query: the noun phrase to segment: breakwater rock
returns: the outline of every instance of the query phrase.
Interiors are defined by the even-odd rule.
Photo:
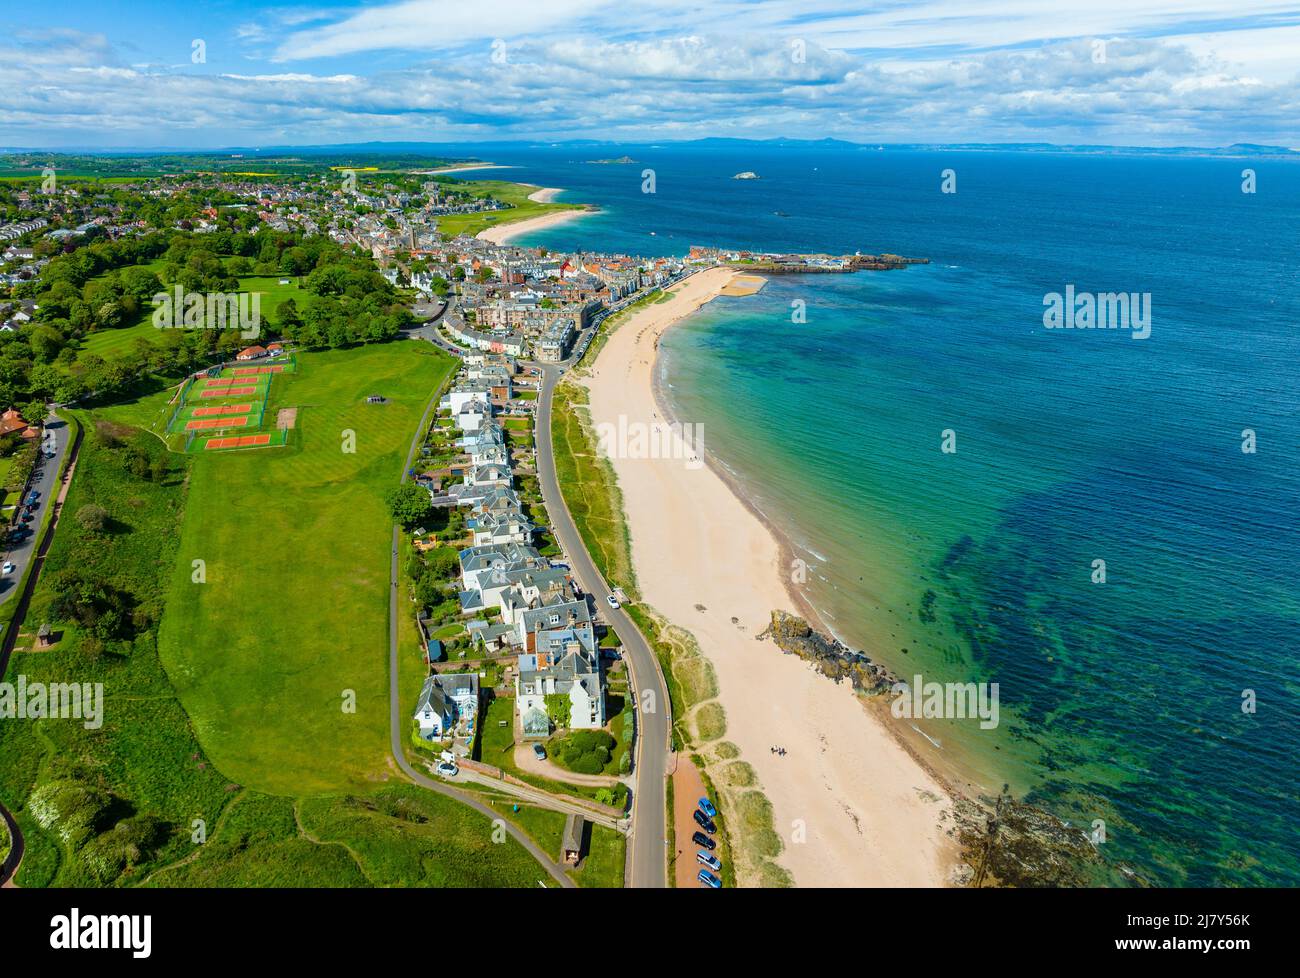
[[[849,648],[837,640],[823,636],[809,625],[804,619],[784,611],[773,610],[768,628],[758,635],[760,639],[770,637],[783,652],[795,655],[811,663],[823,674],[837,683],[848,680],[856,692],[866,695],[878,695],[890,692],[897,680],[886,668],[874,662],[864,653]]]

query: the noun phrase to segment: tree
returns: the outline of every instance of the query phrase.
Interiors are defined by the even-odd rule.
[[[429,493],[420,486],[412,482],[408,482],[388,491],[385,498],[390,513],[397,522],[406,527],[414,526],[427,518],[431,507]]]
[[[77,523],[84,529],[91,532],[103,532],[109,524],[111,517],[107,510],[101,506],[94,504],[87,504],[78,509],[76,516]]]

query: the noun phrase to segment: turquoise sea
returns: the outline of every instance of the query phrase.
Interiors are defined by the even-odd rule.
[[[1230,159],[725,144],[476,150],[482,157],[519,166],[490,176],[567,188],[567,199],[599,204],[603,212],[524,239],[524,243],[681,255],[690,244],[811,251],[887,251],[932,258],[932,264],[894,272],[773,278],[758,296],[718,299],[665,337],[661,366],[679,417],[703,424],[705,444],[810,564],[806,595],[836,634],[909,678],[998,682],[1002,714],[997,730],[959,721],[921,725],[927,757],[988,795],[1003,784],[1077,825],[1105,824],[1104,855],[1155,885],[1300,885],[1300,583],[1296,566],[1300,548],[1300,164]],[[1073,284],[1078,291],[1151,293],[1152,332],[1045,330],[1043,297]],[[942,170],[956,171],[957,193],[940,193]],[[1257,193],[1240,191],[1245,167],[1257,171]],[[656,193],[641,192],[644,168],[655,170]],[[636,165],[586,163],[627,153]],[[955,432],[956,453],[940,451],[943,431]],[[1256,451],[1243,453],[1244,430],[1254,431]],[[792,304],[802,302],[807,323],[792,322]],[[730,179],[742,169],[760,173],[755,182]],[[1105,561],[1105,583],[1093,582],[1097,560]]]

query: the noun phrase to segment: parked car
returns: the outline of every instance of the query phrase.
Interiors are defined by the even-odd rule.
[[[692,842],[697,845],[707,850],[712,850],[716,848],[716,841],[702,832],[696,831],[692,837]]]
[[[3,575],[9,575],[15,570],[15,566],[12,562],[6,561],[3,565],[2,571]]]
[[[533,752],[537,760],[547,760],[547,753],[543,745],[539,743],[533,743]]]
[[[702,812],[697,809],[693,813],[694,820],[707,832],[711,835],[716,833],[716,824]]]
[[[717,810],[707,796],[699,799],[699,807],[702,812],[711,819],[717,818]]]
[[[697,853],[697,862],[712,870],[720,872],[722,867],[720,862],[715,855],[701,851]]]
[[[435,770],[438,775],[448,778],[453,778],[457,776],[459,772],[457,765],[453,762],[443,761],[437,764]]]
[[[706,869],[701,869],[697,875],[697,879],[708,887],[715,888],[721,888],[721,880]]]
[[[616,610],[621,607],[619,602],[613,594],[608,594],[606,600],[611,608]]]

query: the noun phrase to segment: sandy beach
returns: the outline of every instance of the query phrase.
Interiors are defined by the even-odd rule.
[[[478,233],[477,238],[501,245],[520,235],[570,221],[596,211],[586,209],[576,208],[571,210],[553,212],[526,219],[488,228]],[[546,203],[551,202],[556,194],[563,191],[559,188],[541,188],[528,196],[530,200]]]
[[[647,603],[694,635],[716,670],[727,730],[723,738],[737,745],[773,806],[775,827],[786,845],[778,861],[800,886],[943,886],[957,854],[940,821],[948,799],[941,785],[896,740],[881,720],[867,712],[847,685],[836,686],[795,657],[782,654],[771,641],[755,641],[774,609],[797,610],[785,586],[780,546],[775,536],[709,466],[690,466],[682,459],[613,459],[623,496],[639,587]],[[593,423],[653,423],[665,417],[654,390],[658,339],[672,324],[723,292],[736,273],[719,268],[698,273],[672,289],[673,298],[641,308],[610,337],[587,380]],[[785,748],[785,756],[772,754],[773,745]]]
[[[514,168],[508,165],[500,164],[484,163],[486,164],[475,164],[463,166],[449,166],[421,172],[427,175],[449,174],[481,170]]]

